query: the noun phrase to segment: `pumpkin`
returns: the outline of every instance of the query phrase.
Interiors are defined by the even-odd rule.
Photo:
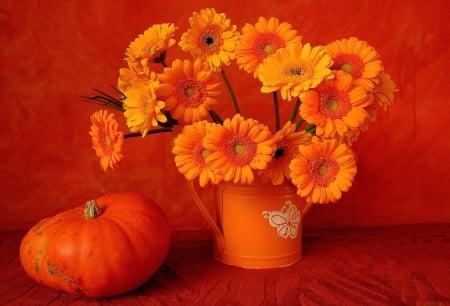
[[[128,292],[142,285],[162,264],[166,257],[170,247],[171,233],[168,221],[161,208],[147,197],[134,193],[112,193],[87,202],[85,206],[81,206],[58,214],[40,221],[27,232],[20,245],[20,259],[24,269],[29,276],[38,282],[52,288],[70,293],[94,297],[108,297]]]

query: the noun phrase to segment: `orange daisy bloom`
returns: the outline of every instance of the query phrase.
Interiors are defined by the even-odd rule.
[[[291,44],[282,49],[278,49],[276,53],[264,60],[259,71],[259,79],[262,83],[261,92],[268,93],[280,90],[282,98],[290,101],[292,97],[298,97],[311,88],[315,88],[324,79],[328,79],[333,77],[331,70],[332,60],[323,47],[319,46],[313,47],[308,43],[303,46],[299,43],[295,44]]]
[[[195,180],[198,176],[200,186],[203,187],[210,182],[214,184],[218,183],[219,177],[211,169],[205,161],[205,159],[211,152],[203,147],[203,139],[210,131],[213,124],[206,121],[199,121],[192,124],[184,126],[182,132],[176,137],[172,151],[175,155],[175,163],[180,173],[182,173],[189,180]]]
[[[336,135],[343,136],[350,130],[359,130],[368,118],[368,115],[365,109],[371,102],[367,95],[366,91],[360,86],[354,86],[351,75],[339,70],[336,74],[335,79],[322,82],[317,88],[307,91],[303,99],[299,112],[301,117],[311,124],[316,125],[316,135],[325,138],[335,137]]]
[[[123,133],[118,131],[118,122],[114,119],[114,115],[105,110],[99,110],[90,116],[91,126],[89,134],[91,136],[93,148],[100,159],[100,165],[105,172],[109,169],[107,168],[113,169],[117,168],[119,162],[123,156],[121,152],[124,137]]]
[[[229,65],[235,57],[234,53],[239,39],[239,34],[236,25],[231,25],[229,20],[224,13],[218,13],[212,8],[207,8],[198,12],[194,12],[192,17],[189,20],[191,28],[182,35],[179,45],[183,51],[189,52],[195,57],[200,57],[203,62],[207,62],[212,70],[219,71],[223,64]]]
[[[398,89],[395,84],[387,73],[381,72],[379,76],[379,83],[375,84],[373,90],[369,91],[369,98],[374,102],[365,109],[369,115],[369,119],[368,121],[372,122],[376,121],[376,117],[377,105],[381,106],[385,111],[393,104],[394,97],[394,93],[398,91]],[[369,122],[367,122],[365,128],[368,129]]]
[[[260,178],[264,181],[271,181],[273,185],[279,185],[283,183],[285,179],[290,179],[290,172],[289,165],[292,159],[298,155],[299,151],[299,145],[305,145],[311,143],[311,134],[304,131],[296,132],[296,125],[289,121],[283,126],[283,128],[275,133],[275,149],[272,160],[271,160],[266,169],[259,171]]]
[[[204,147],[211,152],[206,158],[206,162],[218,173],[223,176],[223,180],[227,182],[232,181],[235,183],[249,184],[253,182],[254,178],[253,170],[260,169],[265,169],[270,161],[274,150],[274,139],[268,127],[253,119],[245,119],[237,114],[230,120],[229,118],[224,121],[223,125],[213,125],[211,131],[204,139]]]
[[[335,202],[341,198],[343,192],[348,191],[357,172],[356,164],[354,155],[351,149],[345,144],[339,144],[336,139],[322,142],[315,137],[312,144],[308,145],[300,145],[299,149],[300,153],[299,157],[292,160],[290,166],[292,182],[296,185],[298,189],[297,194],[302,197],[305,197],[308,203],[326,204],[331,202]]]
[[[221,84],[220,80],[217,75],[210,70],[198,59],[193,63],[188,60],[183,60],[177,59],[172,63],[172,67],[164,69],[164,73],[159,75],[160,85],[157,90],[157,94],[160,99],[165,101],[165,109],[171,112],[173,119],[180,119],[185,123],[190,123],[201,120],[207,117],[212,105],[218,102],[216,98],[221,92],[217,89]]]
[[[126,118],[128,126],[132,132],[140,132],[144,138],[150,129],[159,125],[159,122],[167,122],[167,117],[163,114],[162,109],[166,106],[164,102],[159,100],[156,95],[156,91],[159,84],[156,73],[152,72],[148,84],[129,87],[124,93],[126,97],[124,101],[124,107],[125,111],[124,114]]]
[[[162,60],[167,49],[175,44],[175,40],[172,38],[176,29],[173,23],[164,23],[162,24],[156,24],[145,30],[143,34],[139,35],[129,46],[126,51],[126,60],[130,69],[131,69],[137,73],[149,74],[148,64],[152,62],[158,62]]]
[[[375,85],[374,89],[371,93],[375,103],[380,105],[385,111],[393,104],[394,96],[394,92],[398,92],[398,88],[396,88],[396,85],[391,78],[390,75],[382,71],[379,76],[379,83]]]
[[[334,62],[332,69],[335,70],[342,70],[351,74],[356,85],[363,86],[365,90],[370,90],[373,88],[374,84],[378,82],[378,75],[383,69],[381,60],[378,59],[379,55],[375,49],[366,42],[352,36],[351,38],[334,41],[326,46],[327,50]]]
[[[236,59],[240,69],[244,69],[247,73],[253,73],[255,79],[258,75],[258,72],[260,65],[266,57],[274,53],[279,49],[293,43],[301,43],[301,38],[303,37],[297,35],[297,31],[293,30],[291,25],[286,22],[280,24],[278,19],[274,17],[267,19],[263,17],[259,17],[258,21],[255,25],[247,24],[242,28],[242,33],[240,37],[240,42],[236,50]]]
[[[147,75],[135,73],[134,71],[126,68],[119,69],[118,89],[122,92],[124,92],[128,90],[128,88],[133,87],[137,87],[144,86],[148,83],[149,79]]]

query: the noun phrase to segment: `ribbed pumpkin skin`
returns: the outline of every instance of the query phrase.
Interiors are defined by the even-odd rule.
[[[30,229],[24,237],[20,246],[20,260],[27,274],[36,281],[52,288],[70,293],[94,297],[108,297],[128,292],[142,285],[161,265],[165,259],[170,248],[171,232],[169,223],[161,208],[151,200],[141,195],[134,193],[115,193],[103,196],[96,200],[102,212],[97,218],[87,220],[84,216],[84,206],[66,211],[49,218],[44,219]]]

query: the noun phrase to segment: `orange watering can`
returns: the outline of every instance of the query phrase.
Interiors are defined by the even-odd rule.
[[[270,268],[290,265],[300,260],[302,253],[302,219],[311,206],[306,204],[306,200],[296,195],[296,188],[290,183],[275,186],[271,184],[254,183],[249,185],[222,183],[215,187],[215,216],[211,215],[196,192],[193,181],[189,181],[189,188],[195,202],[214,233],[214,250],[213,255],[217,260],[226,264],[247,268]]]

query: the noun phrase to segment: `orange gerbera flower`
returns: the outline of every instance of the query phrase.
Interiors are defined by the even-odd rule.
[[[272,159],[268,165],[267,168],[258,172],[259,175],[263,181],[270,181],[275,185],[279,185],[283,183],[285,179],[290,179],[290,172],[289,165],[292,159],[298,155],[299,151],[299,145],[305,145],[311,143],[311,134],[307,133],[304,131],[296,132],[296,125],[289,121],[283,126],[283,128],[275,133],[275,150]]]
[[[316,135],[325,138],[335,137],[336,135],[343,136],[350,130],[354,131],[360,129],[368,118],[368,115],[365,109],[371,103],[365,90],[360,86],[353,86],[351,75],[341,71],[337,71],[335,79],[322,82],[317,88],[308,91],[303,98],[299,113],[301,117],[311,124],[316,125]]]
[[[231,25],[229,20],[224,13],[218,13],[212,8],[207,8],[198,12],[194,12],[192,17],[189,19],[191,28],[182,35],[179,45],[183,51],[189,52],[195,57],[200,57],[203,62],[207,62],[212,70],[219,71],[223,64],[229,65],[235,57],[234,53],[239,39],[239,34],[235,25]]]
[[[293,30],[291,25],[286,22],[280,24],[278,19],[274,17],[267,19],[263,17],[259,17],[258,21],[255,25],[247,24],[242,28],[242,33],[240,37],[240,42],[236,50],[236,57],[239,67],[249,73],[253,73],[255,79],[258,75],[258,72],[260,65],[266,57],[274,53],[279,49],[293,43],[301,43],[301,36],[297,36],[297,31]]]
[[[156,73],[152,72],[148,84],[143,85],[139,83],[137,86],[129,87],[124,93],[126,97],[124,101],[124,107],[125,111],[124,114],[126,118],[128,126],[132,132],[140,132],[144,138],[151,128],[158,126],[160,122],[167,122],[167,119],[162,110],[166,104],[157,98],[156,91],[159,84]]]
[[[374,89],[371,93],[373,97],[375,103],[381,106],[385,111],[392,105],[394,98],[394,92],[398,92],[398,88],[396,88],[396,85],[391,78],[390,75],[382,71],[379,75],[379,83],[375,85]]]
[[[203,187],[209,182],[215,184],[218,182],[219,178],[214,171],[212,171],[205,161],[205,159],[210,153],[203,145],[203,139],[210,131],[213,124],[206,121],[199,121],[192,124],[184,126],[182,132],[176,137],[172,151],[175,155],[175,162],[178,169],[188,180],[195,180],[198,176],[200,186]]]
[[[225,182],[233,181],[235,183],[249,184],[253,182],[254,178],[253,170],[266,168],[271,158],[274,148],[274,139],[270,132],[268,127],[253,119],[245,119],[237,114],[230,120],[229,118],[224,121],[223,125],[213,125],[211,131],[204,139],[204,147],[211,152],[206,158],[206,162],[218,173],[223,176]]]
[[[107,168],[113,169],[117,168],[119,162],[123,156],[121,152],[124,137],[123,133],[118,131],[118,122],[114,119],[114,115],[105,110],[100,110],[91,115],[91,126],[89,134],[92,139],[92,144],[97,156],[100,157],[100,165],[105,172],[109,169]]]
[[[266,93],[281,90],[281,95],[283,99],[290,101],[292,97],[298,97],[311,88],[315,88],[323,79],[328,79],[333,77],[331,70],[332,60],[323,47],[319,46],[313,47],[308,43],[303,46],[299,43],[295,44],[291,44],[279,50],[271,56],[266,58],[263,62],[258,76],[262,84],[261,92]]]
[[[382,69],[382,62],[378,59],[379,55],[375,49],[366,42],[352,36],[351,38],[334,41],[326,46],[327,50],[334,62],[332,69],[335,70],[342,70],[351,74],[356,85],[363,86],[366,90],[370,90],[373,88],[374,84],[378,82],[378,76]]]
[[[130,69],[138,73],[149,74],[148,64],[152,62],[159,62],[164,59],[166,49],[175,44],[175,40],[172,38],[176,29],[173,23],[164,23],[162,24],[156,24],[145,30],[143,34],[139,35],[129,46],[126,51],[126,60]]]
[[[198,59],[193,63],[188,60],[181,60],[177,59],[172,64],[172,68],[165,68],[164,73],[159,76],[161,83],[157,90],[157,94],[159,98],[165,101],[165,109],[171,112],[173,119],[180,119],[185,123],[190,123],[201,120],[207,117],[212,105],[216,104],[218,101],[215,97],[221,94],[218,88],[221,83],[217,75],[208,68]]]
[[[296,185],[298,189],[297,194],[302,197],[306,197],[306,202],[311,203],[326,204],[331,202],[335,202],[341,198],[343,192],[348,191],[357,172],[355,158],[351,149],[345,144],[339,144],[336,139],[322,142],[316,138],[311,145],[301,145],[299,148],[300,153],[299,157],[292,160],[290,166],[292,182]]]
[[[124,92],[128,90],[128,88],[133,87],[137,87],[144,86],[148,83],[149,79],[147,75],[135,73],[133,70],[125,68],[124,68],[119,69],[118,89],[122,92]]]

